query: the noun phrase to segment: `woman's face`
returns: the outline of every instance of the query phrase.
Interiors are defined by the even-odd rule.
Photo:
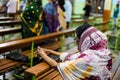
[[[78,47],[79,48],[80,39],[77,37],[73,40],[75,40],[76,44]]]

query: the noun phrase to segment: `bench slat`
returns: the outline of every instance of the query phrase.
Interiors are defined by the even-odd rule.
[[[120,66],[120,55],[119,55],[116,60],[114,64],[112,66],[112,78],[114,78],[115,74],[116,76],[117,71]]]
[[[0,36],[8,34],[16,33],[20,33],[22,30],[22,28],[20,27],[16,27],[12,28],[9,28],[0,30]]]
[[[50,80],[54,78],[58,75],[59,75],[59,72],[57,71],[55,71],[51,73],[42,79],[40,80]]]
[[[4,26],[17,25],[21,24],[23,22],[20,20],[15,20],[11,21],[0,21],[0,27]]]
[[[5,65],[12,61],[12,60],[7,59],[3,59],[1,60],[0,61],[0,66]]]
[[[120,65],[114,76],[112,79],[113,80],[120,80]]]
[[[0,73],[7,71],[14,68],[15,66],[19,66],[23,64],[25,62],[20,62],[20,63],[15,61],[11,61],[11,62],[2,66],[0,66]]]
[[[13,20],[13,17],[0,17],[0,21],[12,20]]]
[[[52,80],[59,80],[63,78],[59,75],[57,76]]]
[[[37,76],[37,80],[38,80],[44,77],[54,71],[54,69],[50,69],[50,70],[41,75],[39,75]]]

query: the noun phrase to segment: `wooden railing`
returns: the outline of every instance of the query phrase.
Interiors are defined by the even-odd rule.
[[[63,35],[68,35],[74,33],[75,29],[75,28],[67,30],[60,32],[56,32],[44,35],[33,37],[20,40],[13,41],[0,44],[0,53],[1,53],[13,50],[25,47],[30,46],[33,41],[35,44],[36,44],[46,40],[50,40],[48,39],[59,37]]]
[[[107,21],[106,21],[99,23],[95,23],[94,26],[98,26],[107,24],[111,21],[109,20]]]

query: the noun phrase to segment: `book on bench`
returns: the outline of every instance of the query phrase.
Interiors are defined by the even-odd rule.
[[[6,58],[16,61],[21,62],[27,62],[28,61],[28,57],[25,55],[15,52],[7,54],[6,53]]]

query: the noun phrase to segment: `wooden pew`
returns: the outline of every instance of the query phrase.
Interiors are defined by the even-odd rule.
[[[80,20],[82,19],[76,19],[72,21],[72,26],[75,24],[83,24],[87,22],[87,23],[90,22],[94,22],[95,18],[91,18],[93,19],[83,20],[84,19]]]
[[[10,34],[22,32],[22,28],[20,27],[16,27],[12,28],[2,29],[0,31],[0,36],[7,35],[5,34]]]
[[[109,20],[107,21],[105,21],[101,23],[95,23],[94,26],[98,26],[107,24],[111,21]]]
[[[52,38],[53,39],[54,38],[58,38],[64,35],[69,35],[74,33],[75,32],[75,28],[67,30],[60,32],[56,32],[44,35],[33,37],[20,40],[13,41],[0,44],[0,54],[6,52],[13,50],[20,49],[31,45],[31,43],[37,44],[42,42],[46,40],[48,40]],[[0,60],[0,73],[3,73],[8,71],[16,67],[20,66],[26,62],[20,62],[20,63],[9,59],[3,58],[5,59]],[[54,50],[59,49],[61,44],[60,41],[58,41],[54,42],[54,43],[43,46],[44,48],[53,49]],[[30,55],[33,55],[30,50],[28,50],[21,53],[25,55],[26,55],[30,57]],[[6,64],[8,65],[5,65]],[[4,78],[5,80],[5,77]]]
[[[120,78],[120,55],[119,55],[114,63],[113,62],[112,69],[112,75],[111,80],[119,80]]]
[[[0,21],[0,29],[1,27],[0,32],[0,36],[1,38],[0,43],[1,43],[13,40],[21,39],[22,37],[22,33],[21,35],[22,29],[22,22],[19,20],[9,20],[7,21]]]
[[[12,20],[13,20],[13,17],[0,17],[0,21]]]
[[[22,24],[22,21],[20,20],[12,20],[14,21],[11,20],[9,21],[0,21],[0,27],[5,26],[9,26]]]
[[[82,20],[79,19],[73,20],[73,23],[79,23],[80,24],[81,23],[94,21],[96,19],[92,18],[94,19]]]
[[[0,21],[12,20],[13,20],[13,17],[0,17]]]
[[[110,22],[110,20],[106,21],[100,23],[98,22],[94,24],[95,27],[102,31],[103,31],[102,27],[105,25],[109,24]]]

